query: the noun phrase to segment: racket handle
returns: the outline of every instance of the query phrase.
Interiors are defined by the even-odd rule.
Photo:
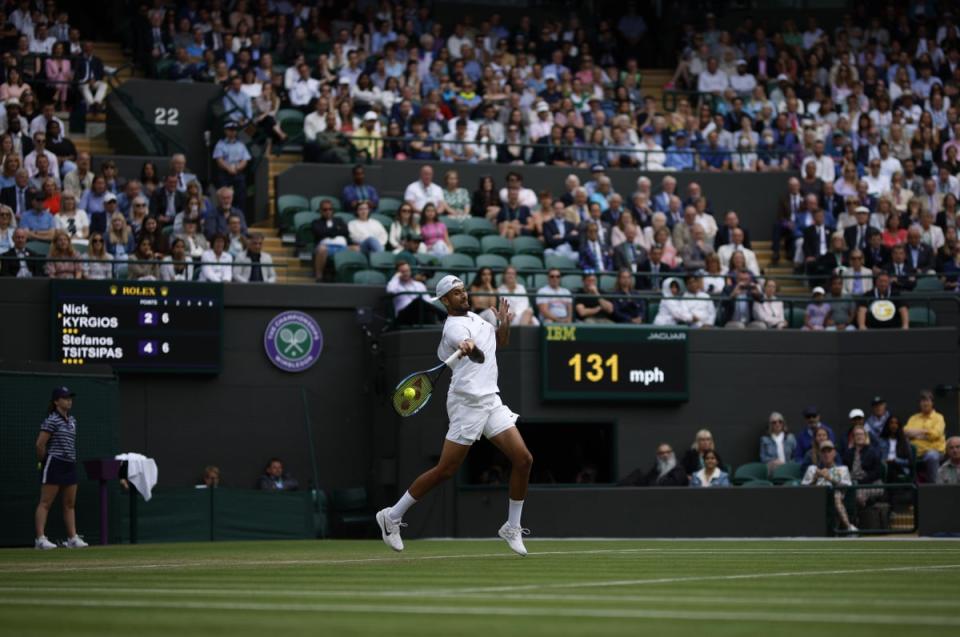
[[[449,367],[457,360],[462,356],[462,352],[458,349],[445,360],[444,359],[444,364]]]

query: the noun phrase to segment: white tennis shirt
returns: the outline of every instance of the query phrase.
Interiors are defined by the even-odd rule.
[[[483,353],[485,358],[483,363],[476,363],[466,357],[460,358],[452,364],[452,379],[450,387],[451,392],[473,397],[481,397],[498,393],[498,369],[496,357],[496,335],[494,326],[473,312],[469,312],[464,316],[456,317],[450,316],[446,319],[437,353],[440,359],[444,360],[452,354],[464,339],[472,339]]]

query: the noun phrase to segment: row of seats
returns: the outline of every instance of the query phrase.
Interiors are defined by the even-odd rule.
[[[319,211],[322,203],[328,201],[333,204],[334,210],[340,210],[342,206],[340,197],[329,195],[318,195],[311,198],[295,194],[285,194],[279,196],[277,200],[277,212],[279,216],[279,224],[282,231],[287,232],[294,230],[293,218],[296,213],[302,211]],[[376,212],[392,219],[404,202],[400,198],[382,197],[379,202]]]
[[[753,462],[739,466],[730,478],[733,485],[746,486],[799,485],[806,470],[806,466],[799,463],[789,462],[776,467],[771,474],[766,463],[758,462]],[[881,482],[887,482],[887,465],[884,461],[881,465]],[[910,477],[902,477],[899,481],[910,482]]]

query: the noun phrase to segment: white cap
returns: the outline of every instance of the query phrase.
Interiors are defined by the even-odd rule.
[[[813,288],[812,293],[814,295],[818,294],[825,295],[825,290],[822,286],[817,286]]]
[[[458,287],[464,287],[463,281],[458,277],[454,275],[447,275],[438,282],[435,290],[436,296],[431,299],[431,301],[438,301],[448,293]]]
[[[548,105],[544,102],[540,102],[536,105],[535,109],[537,113],[542,112],[547,112],[550,110],[549,105]]]
[[[869,213],[870,211],[868,207],[864,206],[857,206],[855,209],[855,213],[866,212],[864,213]]]
[[[865,416],[864,411],[858,408],[850,410],[848,417],[849,419],[858,418],[864,418]]]
[[[371,120],[375,121],[379,118],[376,112],[372,110],[369,110],[364,114],[363,119],[364,121],[368,121]]]

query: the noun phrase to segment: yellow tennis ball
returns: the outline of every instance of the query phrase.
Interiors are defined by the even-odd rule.
[[[403,390],[403,396],[408,399],[412,399],[416,396],[416,392],[413,387],[409,387]]]

